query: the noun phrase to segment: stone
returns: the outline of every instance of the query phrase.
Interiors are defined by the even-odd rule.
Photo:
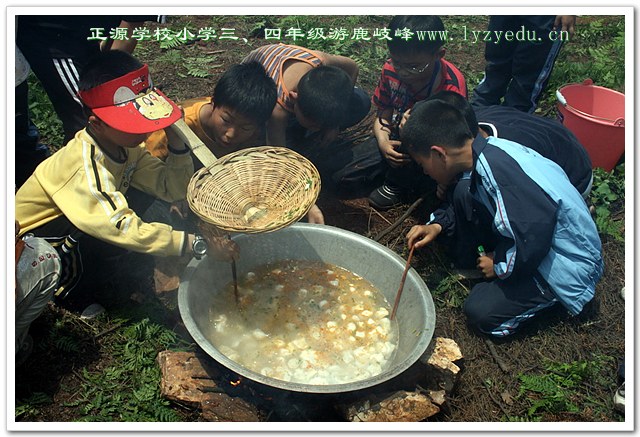
[[[202,401],[207,390],[212,390],[217,388],[216,384],[211,378],[194,353],[190,352],[183,352],[161,351],[158,355],[157,360],[161,369],[162,377],[160,386],[162,395],[171,401],[185,404],[193,406],[199,406]]]
[[[437,391],[429,390],[425,393],[431,401],[435,404],[439,406],[442,406],[446,400],[446,391],[442,390]]]
[[[203,398],[201,404],[203,420],[212,421],[219,421],[244,422],[261,421],[256,407],[252,405],[240,398],[236,397],[231,397],[223,393],[207,393]]]
[[[170,292],[177,290],[180,284],[180,276],[188,263],[188,258],[184,257],[154,257],[155,266],[153,275],[155,290],[159,294]]]
[[[193,352],[184,352],[162,351],[156,356],[162,372],[162,377],[160,385],[161,393],[168,400],[201,409],[203,419],[211,421],[260,421],[257,408],[242,399],[225,394],[212,378],[217,376],[216,371],[206,364],[206,356],[202,359]]]
[[[426,384],[428,389],[443,390],[448,393],[452,391],[459,378],[459,375],[461,370],[460,366],[463,356],[456,342],[451,339],[441,337],[437,337],[434,342],[430,353],[424,354],[420,361],[427,366],[426,372],[428,376]]]
[[[344,409],[344,414],[347,419],[352,422],[416,422],[424,420],[438,413],[440,409],[436,404],[435,406],[426,395],[417,392],[397,391],[382,400],[378,402],[374,402],[370,399],[359,401],[349,406]]]

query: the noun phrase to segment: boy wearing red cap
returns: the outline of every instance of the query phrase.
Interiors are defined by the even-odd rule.
[[[150,133],[170,126],[182,116],[179,108],[152,84],[147,67],[128,54],[120,51],[103,52],[88,63],[80,78],[79,96],[85,107],[89,123],[66,146],[41,163],[16,194],[16,219],[21,227],[20,236],[31,234],[46,238],[60,253],[64,271],[54,298],[63,301],[78,283],[86,255],[96,255],[95,246],[108,249],[103,243],[130,251],[161,256],[179,256],[189,252],[198,240],[195,235],[175,230],[163,223],[145,223],[130,206],[127,199],[127,189],[133,188],[169,202],[184,198],[189,181],[193,173],[193,162],[188,149],[168,128],[170,154],[164,162],[153,156],[141,145]],[[212,254],[227,259],[235,255],[235,248],[227,249],[220,247]]]

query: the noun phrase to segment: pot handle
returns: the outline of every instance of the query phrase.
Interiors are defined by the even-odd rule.
[[[557,90],[556,91],[556,97],[558,101],[561,105],[566,107],[567,106],[567,102],[565,98],[562,94],[559,89]]]

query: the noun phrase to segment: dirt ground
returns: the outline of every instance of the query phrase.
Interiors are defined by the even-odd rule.
[[[605,273],[597,288],[595,298],[581,315],[572,318],[560,307],[532,323],[517,335],[504,341],[495,341],[495,357],[483,338],[468,329],[461,309],[451,304],[453,297],[444,293],[435,297],[437,312],[435,335],[455,339],[464,354],[464,367],[457,388],[448,400],[448,408],[430,420],[461,422],[498,421],[502,418],[522,416],[523,406],[516,400],[519,389],[519,374],[543,371],[546,360],[565,363],[592,359],[596,354],[620,358],[624,356],[625,323],[624,302],[619,292],[624,283],[624,244],[604,238]],[[63,407],[79,389],[82,378],[77,370],[88,364],[93,369],[105,368],[112,358],[102,355],[97,341],[80,355],[74,353],[67,361],[62,353],[52,356],[37,348],[32,356],[16,374],[17,395],[39,391],[52,394],[55,404],[43,407],[35,420],[50,421],[70,421],[79,419],[76,410]],[[166,94],[177,100],[208,94],[225,67],[240,60],[254,46],[261,45],[261,40],[252,38],[246,46],[240,42],[217,47],[212,43],[199,42],[181,47],[193,57],[195,52],[203,55],[217,51],[212,76],[207,78],[185,77],[181,63],[160,62],[163,51],[155,43],[140,44],[135,54],[149,64],[155,81]],[[368,206],[365,193],[338,196],[334,193],[323,192],[318,202],[328,224],[374,238],[391,226],[407,209],[407,205],[384,212],[377,212]],[[616,388],[616,362],[611,362],[603,371],[603,377],[611,383],[590,387],[590,396],[606,407],[598,409],[587,408],[580,412],[544,416],[544,421],[619,421],[625,418],[613,412],[611,399]],[[449,269],[449,261],[436,249],[425,249],[414,254],[413,267],[421,274],[432,292],[437,288],[442,278],[432,273],[437,269]],[[432,204],[426,200],[398,226],[378,241],[406,257],[405,235],[412,225],[425,221]],[[447,57],[463,71],[478,75],[483,69],[482,50],[468,45],[448,48]],[[36,341],[62,316],[59,310],[51,308],[33,326],[32,332]],[[160,317],[167,325],[182,329],[179,315],[173,307]],[[144,275],[134,287],[144,293],[154,294],[152,277]],[[183,19],[196,28],[210,23],[209,17],[190,17]],[[363,88],[371,94],[377,78],[363,78]],[[360,126],[342,135],[361,138]],[[460,280],[459,285],[468,289],[474,284],[470,280]],[[197,420],[196,413],[184,417]],[[43,359],[49,364],[42,366]],[[502,370],[497,360],[502,361]]]

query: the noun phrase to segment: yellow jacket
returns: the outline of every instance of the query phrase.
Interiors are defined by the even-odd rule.
[[[106,242],[132,251],[163,256],[181,255],[186,242],[186,234],[162,223],[144,223],[128,205],[124,195],[130,186],[161,199],[170,202],[185,198],[187,186],[194,171],[191,153],[169,153],[165,162],[150,155],[143,144],[139,147],[125,150],[127,157],[123,162],[119,162],[103,152],[92,137],[83,129],[65,146],[39,165],[34,173],[16,193],[16,218],[20,225],[22,235],[63,215],[82,232]]]

